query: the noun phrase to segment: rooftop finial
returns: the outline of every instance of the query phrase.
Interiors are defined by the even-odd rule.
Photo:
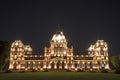
[[[62,31],[63,24],[58,24],[58,31]]]

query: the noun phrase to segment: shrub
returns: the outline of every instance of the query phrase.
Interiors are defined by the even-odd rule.
[[[120,74],[120,69],[118,70],[115,71],[116,74]]]
[[[33,68],[31,72],[36,72],[35,68],[34,70]]]
[[[48,72],[50,72],[46,69],[43,71]]]
[[[66,72],[71,72],[71,70],[66,70]]]
[[[104,73],[108,73],[108,70],[104,69],[100,72]]]
[[[84,70],[82,69],[78,69],[77,73],[78,72],[84,72]]]
[[[26,71],[19,71],[20,73],[24,73]]]
[[[88,72],[94,73],[97,71],[90,71]]]
[[[5,73],[11,73],[13,71],[9,70],[6,70]]]

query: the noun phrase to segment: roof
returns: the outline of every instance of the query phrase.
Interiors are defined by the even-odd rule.
[[[62,31],[57,31],[53,36],[51,41],[56,42],[66,42],[66,39]]]

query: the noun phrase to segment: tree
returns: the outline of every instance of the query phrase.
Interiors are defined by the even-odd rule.
[[[111,57],[111,62],[115,68],[117,73],[120,73],[120,55],[116,55]]]
[[[10,42],[6,41],[0,41],[0,71],[5,70],[7,70],[9,66],[9,61],[10,47]]]

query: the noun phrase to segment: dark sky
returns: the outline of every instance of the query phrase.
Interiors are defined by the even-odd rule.
[[[86,0],[82,1],[82,0],[77,1],[73,0],[65,1],[58,0],[54,1],[51,0],[47,1],[46,0],[42,1],[43,0],[35,1],[29,1],[31,0],[25,1],[8,1],[0,2],[0,40],[11,41],[17,40],[18,39],[22,40],[24,44],[30,44],[33,49],[33,53],[36,53],[43,54],[44,48],[45,45],[49,45],[49,42],[55,32],[59,30],[58,25],[58,24],[62,24],[63,26],[59,28],[63,31],[69,43],[69,45],[73,45],[75,54],[82,54],[87,53],[87,48],[91,45],[89,44],[93,44],[99,39],[103,39],[108,43],[109,47],[109,54],[111,55],[120,54],[120,7],[119,2],[112,1],[111,3],[110,1],[104,2],[106,1],[93,2],[90,0]]]

